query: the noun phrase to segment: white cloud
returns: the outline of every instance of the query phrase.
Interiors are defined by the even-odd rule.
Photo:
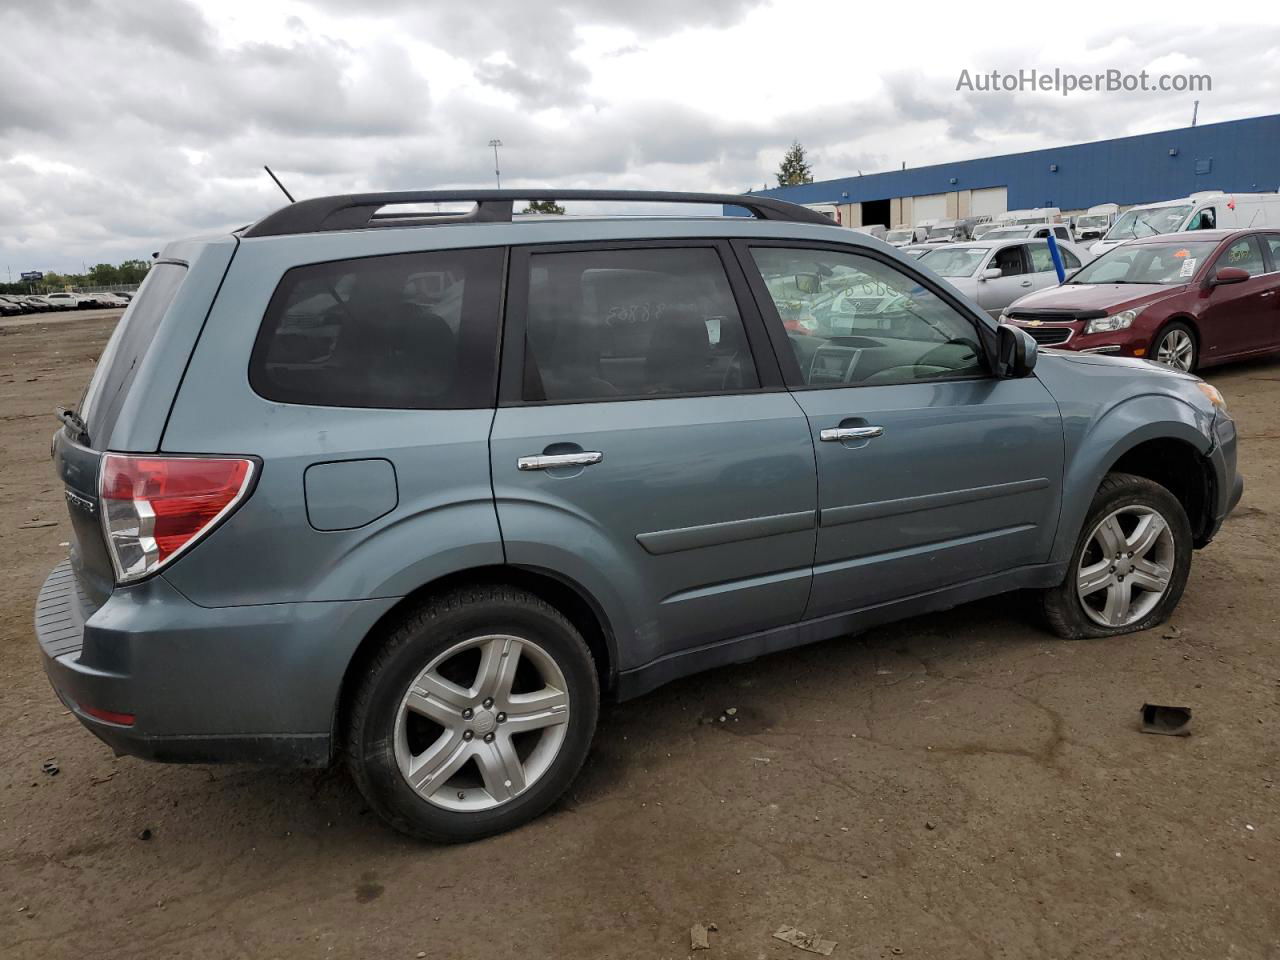
[[[819,178],[911,166],[1185,125],[1192,95],[961,94],[954,90],[960,69],[1141,69],[1211,73],[1214,91],[1199,96],[1201,123],[1272,112],[1280,94],[1280,7],[1255,2],[1234,3],[1229,26],[1205,21],[1203,3],[1163,3],[1158,9],[1082,3],[1042,19],[1036,6],[998,13],[963,4],[855,5],[835,0],[562,0],[545,3],[505,0],[460,5],[451,0],[231,0],[199,6],[188,0],[7,0],[5,57],[0,58],[0,255],[16,269],[59,269],[147,254],[171,237],[241,226],[280,204],[279,193],[260,168],[268,162],[298,197],[369,189],[487,185],[493,181],[489,138],[502,138],[503,184],[737,190],[769,182],[782,151],[796,137],[808,146]]]

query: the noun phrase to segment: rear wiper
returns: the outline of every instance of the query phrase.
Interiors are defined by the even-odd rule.
[[[73,439],[86,445],[90,442],[88,430],[86,423],[76,412],[64,407],[55,407],[55,413],[59,420],[73,431]]]

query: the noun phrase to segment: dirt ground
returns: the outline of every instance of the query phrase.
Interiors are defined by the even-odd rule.
[[[3,958],[286,958],[687,957],[691,923],[714,921],[707,959],[812,957],[769,936],[783,923],[839,942],[832,957],[1280,958],[1280,791],[1277,518],[1280,514],[1280,359],[1210,371],[1240,424],[1246,497],[1215,543],[1198,555],[1175,625],[1116,641],[1058,642],[1036,626],[1020,598],[1002,598],[688,679],[605,712],[592,756],[568,799],[530,827],[471,846],[440,848],[404,840],[376,822],[344,774],[247,768],[165,766],[114,757],[57,702],[43,674],[31,629],[33,597],[48,570],[65,556],[66,510],[48,458],[54,403],[76,403],[115,315],[0,329],[0,537],[9,574],[0,581],[0,948]],[[1192,706],[1195,735],[1185,739],[1140,735],[1137,710],[1144,701]]]

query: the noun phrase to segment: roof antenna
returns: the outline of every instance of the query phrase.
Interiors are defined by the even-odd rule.
[[[264,169],[275,183],[288,199],[290,203],[296,202],[295,199],[284,186],[279,179],[270,168],[269,166],[264,165]]]

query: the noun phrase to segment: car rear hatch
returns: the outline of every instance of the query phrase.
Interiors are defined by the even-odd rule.
[[[190,241],[171,245],[153,265],[136,296],[122,316],[104,350],[77,410],[61,413],[65,426],[54,435],[52,453],[56,471],[62,482],[72,527],[69,554],[81,610],[85,618],[104,603],[118,581],[104,530],[101,479],[106,453],[153,453],[158,450],[163,427],[181,379],[181,375],[236,246],[234,237],[211,241]],[[70,327],[64,336],[78,336]]]

